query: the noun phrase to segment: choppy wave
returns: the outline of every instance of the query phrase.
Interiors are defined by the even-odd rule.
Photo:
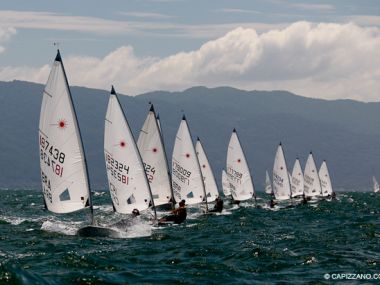
[[[227,204],[222,213],[204,216],[202,207],[189,208],[188,220],[184,224],[165,227],[155,226],[152,220],[153,214],[148,211],[143,212],[141,217],[127,226],[126,232],[119,222],[126,216],[113,213],[109,195],[106,191],[94,196],[96,219],[99,225],[114,228],[123,233],[122,238],[84,238],[76,235],[79,228],[88,224],[89,218],[87,210],[65,215],[56,215],[43,209],[41,192],[8,189],[0,191],[0,283],[19,284],[207,284],[269,284],[273,283],[292,284],[329,284],[325,277],[325,273],[379,273],[380,265],[380,196],[367,193],[339,193],[337,201],[320,201],[313,204],[284,208],[279,207],[272,209],[266,206],[267,197],[262,194],[255,205],[254,201],[243,203],[239,206]],[[167,212],[159,211],[158,216],[163,216]]]

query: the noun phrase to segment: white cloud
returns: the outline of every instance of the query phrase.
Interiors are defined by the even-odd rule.
[[[2,26],[0,24],[0,53],[2,53],[5,49],[3,46],[3,44],[7,42],[11,37],[12,35],[16,34],[16,30],[12,27]]]
[[[267,30],[284,26],[284,24],[246,23],[213,24],[195,25],[156,21],[132,21],[112,20],[94,17],[72,16],[49,12],[22,11],[0,10],[0,27],[11,27],[15,29],[32,29],[62,31],[71,31],[85,33],[90,33],[100,35],[144,35],[165,37],[202,38],[208,39],[218,37],[230,30],[239,26],[254,28],[259,31]],[[144,13],[140,13],[140,19],[147,19],[143,17],[155,15],[156,20],[160,14]]]
[[[361,27],[352,23],[344,24],[320,24],[316,25],[306,22],[297,22],[283,29],[279,29],[259,34],[252,28],[238,28],[217,39],[207,42],[198,49],[191,52],[182,52],[163,58],[138,58],[131,47],[121,47],[103,58],[63,56],[70,84],[108,89],[113,83],[119,92],[132,95],[154,90],[181,90],[195,85],[218,86],[233,86],[239,88],[269,90],[279,89],[291,91],[304,96],[330,99],[347,98],[365,101],[380,101],[380,30],[376,28]],[[42,69],[0,68],[0,80],[20,79],[45,82],[47,78],[48,69],[45,65]]]
[[[359,25],[372,26],[380,26],[380,16],[362,15],[353,15],[345,17],[345,20],[352,22],[353,22]]]

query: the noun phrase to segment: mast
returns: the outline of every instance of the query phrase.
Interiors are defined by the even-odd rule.
[[[72,96],[70,88],[68,88],[69,99],[71,102],[73,109],[74,116],[77,123],[79,137],[83,153],[85,167],[86,173],[86,178],[88,186],[88,196],[89,194],[88,202],[90,210],[90,217],[91,225],[95,225],[94,212],[93,206],[92,193],[90,185],[90,181],[88,171],[88,167],[82,137],[80,129],[78,122],[77,116],[74,104],[73,103]],[[67,86],[69,86],[66,73],[65,70],[60,53],[59,49],[57,49],[57,54],[55,60],[57,61],[61,64],[64,76],[66,83]]]

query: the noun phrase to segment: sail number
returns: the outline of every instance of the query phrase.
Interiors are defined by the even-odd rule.
[[[227,175],[230,181],[233,181],[239,184],[241,184],[242,176],[243,176],[241,172],[239,172],[230,167],[227,167]]]
[[[57,160],[61,163],[63,164],[65,159],[65,153],[59,151],[59,149],[55,148],[54,147],[54,146],[49,143],[49,141],[42,136],[40,134],[40,143],[41,151],[42,151],[46,152],[49,156],[55,160]]]
[[[46,174],[42,171],[41,172],[41,176],[43,192],[45,199],[48,199],[52,204],[52,200],[51,187],[50,180]]]
[[[279,175],[275,172],[273,172],[273,181],[274,185],[282,188],[283,186],[284,188],[284,179]]]
[[[191,172],[182,167],[179,163],[173,160],[172,171],[172,175],[179,179],[181,182],[189,185],[189,179],[191,175]]]
[[[110,154],[106,153],[105,152],[105,156],[106,166],[107,170],[110,174],[113,177],[118,181],[124,184],[129,184],[129,179],[128,175],[129,171],[129,166],[126,165],[114,159]]]
[[[40,136],[40,158],[43,163],[52,168],[52,172],[56,174],[57,176],[62,177],[63,173],[63,168],[62,164],[64,163],[65,155],[64,153],[59,151],[58,149],[53,147],[44,137]]]
[[[119,201],[117,197],[117,190],[115,186],[111,183],[109,183],[109,188],[112,200],[115,204],[119,205]]]
[[[179,185],[174,181],[172,181],[172,186],[175,197],[177,200],[181,200],[181,194],[180,196],[181,190],[181,186]]]
[[[155,167],[153,167],[149,164],[143,163],[147,178],[150,183],[152,183],[152,182],[154,178],[155,171]]]

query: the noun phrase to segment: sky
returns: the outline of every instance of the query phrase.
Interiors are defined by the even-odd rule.
[[[367,102],[380,100],[380,0],[341,0],[333,1],[311,0],[210,0],[109,0],[105,1],[83,0],[0,0],[0,81],[24,80],[41,83],[46,83],[58,44],[70,85],[82,86],[109,90],[113,84],[119,94],[136,95],[155,90],[181,91],[194,86],[229,86],[247,90],[285,90],[307,97],[327,99],[351,99]]]

